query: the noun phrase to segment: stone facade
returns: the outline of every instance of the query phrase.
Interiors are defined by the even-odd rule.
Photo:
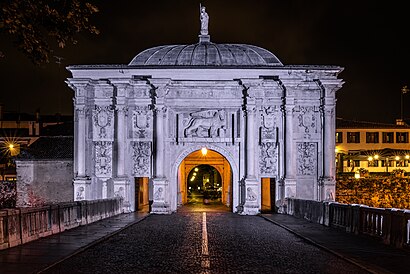
[[[44,204],[73,201],[73,185],[72,181],[73,175],[73,148],[74,144],[72,136],[44,136],[39,138],[26,149],[22,151],[16,158],[16,164],[17,178],[16,182],[17,188],[17,206],[38,206]]]
[[[315,200],[333,199],[335,188],[335,93],[344,84],[337,76],[343,69],[336,66],[285,66],[269,51],[250,45],[216,44],[209,42],[209,36],[200,35],[200,42],[194,45],[162,46],[146,50],[139,54],[127,65],[85,65],[67,67],[73,76],[66,81],[74,91],[75,122],[74,195],[75,200],[107,198],[117,196],[123,196],[125,209],[132,212],[135,208],[135,194],[134,177],[149,177],[151,182],[152,213],[170,213],[177,210],[183,192],[177,170],[188,155],[204,147],[220,154],[228,161],[231,169],[232,211],[244,214],[258,214],[261,208],[261,178],[275,178],[275,202],[280,206],[286,196]]]
[[[17,207],[34,206],[38,206],[44,204],[73,201],[73,188],[72,184],[73,172],[73,160],[54,160],[16,160],[17,176]]]

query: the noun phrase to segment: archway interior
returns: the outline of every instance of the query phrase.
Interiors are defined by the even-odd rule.
[[[209,149],[205,155],[202,150],[197,150],[188,155],[181,163],[178,170],[179,194],[179,205],[187,204],[195,200],[202,203],[204,202],[204,198],[208,198],[211,202],[218,202],[230,208],[232,204],[232,173],[230,165],[227,159],[218,152]]]
[[[187,179],[187,203],[203,203],[207,204],[222,203],[222,179],[220,174],[217,169],[212,166],[208,165],[198,165],[189,172]]]

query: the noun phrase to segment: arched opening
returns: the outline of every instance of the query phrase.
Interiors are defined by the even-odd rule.
[[[208,165],[201,164],[193,168],[189,173],[187,177],[187,203],[190,204],[202,203],[207,204],[215,204],[222,203],[222,178],[220,174],[217,169],[212,166]]]
[[[221,154],[213,150],[208,149],[206,152],[199,150],[194,151],[184,158],[178,168],[179,206],[186,205],[203,205],[209,208],[215,206],[228,210],[232,209],[232,171],[229,161]]]

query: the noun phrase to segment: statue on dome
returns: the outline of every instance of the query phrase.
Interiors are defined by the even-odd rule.
[[[200,34],[203,35],[208,35],[208,29],[209,17],[206,11],[206,8],[200,4],[200,11],[201,29]]]

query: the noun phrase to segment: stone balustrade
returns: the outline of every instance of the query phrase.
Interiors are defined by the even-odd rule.
[[[350,233],[367,235],[380,240],[387,244],[397,247],[409,247],[410,241],[410,210],[397,209],[393,208],[374,208],[363,205],[353,204],[342,204],[334,202],[322,202],[288,198],[287,201],[286,213],[293,216],[306,219],[313,222],[343,230]]]
[[[87,201],[79,201],[55,204],[47,206],[31,208],[24,208],[6,209],[0,210],[0,250],[19,245],[43,237],[61,232],[79,226],[84,225],[122,213],[122,199],[116,198],[111,199],[106,199]]]

